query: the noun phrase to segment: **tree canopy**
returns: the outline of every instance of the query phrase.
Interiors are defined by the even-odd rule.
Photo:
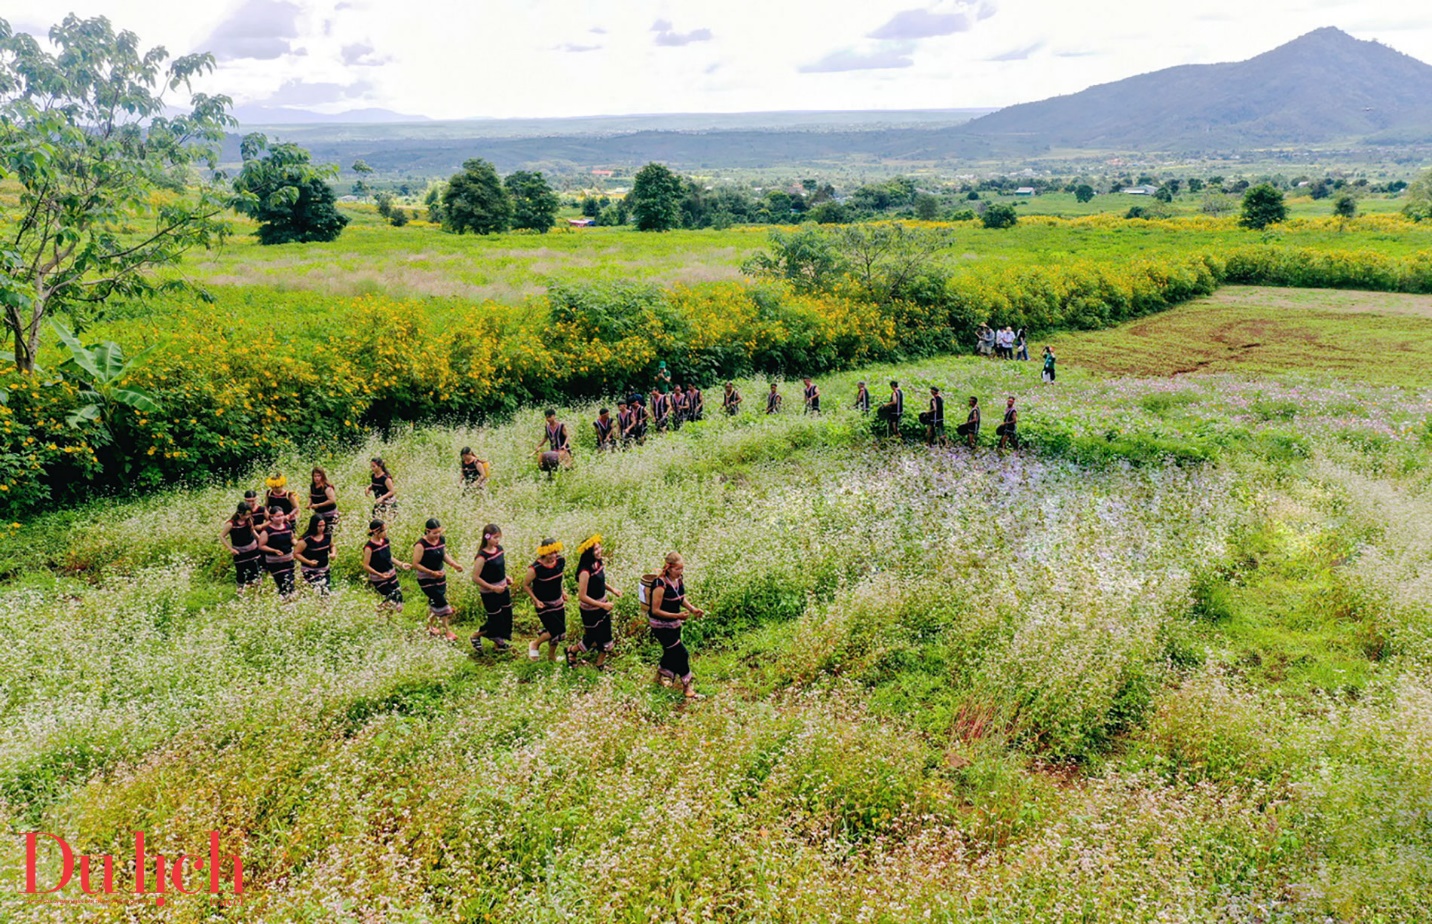
[[[682,179],[664,165],[650,162],[636,174],[629,198],[631,212],[639,231],[666,231],[680,227],[682,223],[682,205],[684,194]]]
[[[19,186],[15,217],[0,255],[0,303],[18,369],[32,372],[45,316],[65,313],[79,325],[96,315],[111,296],[140,296],[159,288],[184,286],[183,282],[154,283],[151,270],[177,263],[186,249],[214,244],[227,232],[222,216],[231,199],[211,174],[225,130],[233,125],[228,97],[191,92],[191,79],[214,70],[213,56],[195,53],[170,60],[164,47],[143,50],[135,33],[115,30],[107,18],[80,19],[71,14],[48,32],[55,53],[45,51],[35,39],[0,20],[0,175]],[[176,112],[165,94],[182,90],[189,93],[188,105]]]
[[[1242,202],[1242,211],[1239,223],[1243,227],[1255,230],[1262,230],[1270,225],[1280,223],[1287,219],[1287,210],[1283,193],[1267,182],[1250,188],[1245,192]]]
[[[458,234],[473,233],[483,235],[507,231],[511,226],[514,211],[511,198],[492,164],[485,160],[474,158],[464,162],[462,171],[451,177],[442,193],[442,221],[444,230]]]
[[[241,145],[243,167],[233,186],[239,195],[235,208],[259,222],[258,239],[264,245],[298,242],[326,242],[337,239],[349,220],[337,211],[335,194],[326,181],[337,173],[336,167],[312,165],[308,151],[293,143],[270,144],[263,134],[253,133],[244,138]]]
[[[516,171],[505,178],[504,185],[512,202],[512,228],[546,233],[551,229],[560,207],[560,200],[541,172]]]

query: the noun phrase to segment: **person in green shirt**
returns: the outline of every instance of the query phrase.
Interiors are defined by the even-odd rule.
[[[1053,350],[1051,346],[1046,346],[1043,351],[1043,367],[1042,378],[1044,382],[1054,382],[1056,378],[1056,358]]]

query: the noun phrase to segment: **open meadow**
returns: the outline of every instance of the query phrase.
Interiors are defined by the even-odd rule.
[[[0,820],[9,831],[60,831],[77,851],[131,856],[135,830],[168,855],[220,837],[245,865],[242,901],[177,896],[81,909],[25,900],[16,881],[0,890],[5,920],[483,922],[1415,921],[1432,905],[1432,403],[1425,365],[1432,352],[1432,230],[1388,217],[1295,223],[1263,236],[1209,220],[1134,222],[1098,218],[1026,221],[1007,233],[957,223],[940,294],[879,304],[843,289],[806,295],[739,275],[766,233],[740,230],[645,235],[619,229],[475,238],[357,223],[335,244],[260,248],[244,239],[184,266],[218,301],[173,296],[119,307],[85,335],[158,349],[129,379],[161,396],[163,411],[116,419],[114,443],[64,441],[62,387],[15,386],[1,416],[32,468],[9,462],[4,490],[64,490],[56,479],[86,472],[95,489],[17,511],[0,541]],[[369,457],[389,461],[398,491],[393,547],[406,556],[428,516],[441,519],[455,559],[470,566],[485,523],[499,523],[515,576],[547,535],[566,543],[570,594],[578,542],[601,532],[615,588],[616,652],[606,671],[521,657],[539,622],[524,599],[516,605],[516,656],[472,653],[483,607],[467,575],[448,574],[460,643],[427,635],[423,595],[405,574],[406,612],[381,616],[360,567]],[[301,493],[313,464],[328,467],[342,511],[331,596],[234,595],[232,565],[216,534],[241,493],[278,467]],[[590,419],[622,388],[647,381],[658,357],[706,389],[707,419],[618,454],[597,454]],[[685,556],[690,599],[708,612],[685,626],[699,700],[653,683],[659,650],[636,606],[636,581],[673,549]],[[858,379],[882,402],[894,377],[905,387],[907,424],[939,385],[952,429],[976,394],[986,422],[976,450],[881,439],[850,404]],[[968,356],[973,323],[1028,324],[1032,363]],[[533,464],[547,403],[574,431],[576,464],[549,481]],[[493,466],[486,489],[461,491],[457,450],[469,444]],[[1007,394],[1019,398],[1021,449],[1000,452],[993,433]],[[799,414],[799,375],[818,372],[825,413]],[[716,408],[724,378],[737,378],[747,410],[729,419]],[[782,383],[785,412],[758,413],[768,380]],[[1059,355],[1057,382],[1041,382],[1039,350],[1049,342]],[[20,837],[3,838],[5,877],[24,866]],[[126,491],[93,472],[128,461]]]

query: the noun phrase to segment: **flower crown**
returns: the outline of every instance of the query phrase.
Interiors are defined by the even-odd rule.
[[[268,488],[273,489],[283,488],[286,484],[286,477],[282,475],[278,475],[266,479],[265,483]]]
[[[555,541],[549,544],[539,546],[537,550],[537,557],[544,557],[548,555],[562,552],[564,548],[563,542]]]
[[[580,555],[600,543],[601,543],[603,538],[601,534],[594,534],[579,545],[576,552]]]

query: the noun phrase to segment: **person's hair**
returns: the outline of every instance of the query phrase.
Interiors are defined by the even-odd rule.
[[[969,399],[971,403],[976,404],[978,403],[978,396],[971,395]]]
[[[866,381],[862,380],[857,383],[860,386],[866,386]]]
[[[253,499],[257,498],[258,494],[255,490],[250,489],[245,491],[243,495],[245,499]]]
[[[596,544],[594,546],[583,550],[579,558],[577,566],[578,572],[592,568],[597,560],[596,555]]]
[[[734,383],[729,381],[725,383],[725,387],[730,388],[734,388]]]
[[[890,384],[892,388],[898,388],[899,384],[897,380],[891,380]]]
[[[331,486],[326,471],[320,467],[314,467],[311,472],[311,482],[313,476],[317,476],[322,479],[322,483],[324,487]]]
[[[607,407],[603,407],[599,409],[599,415],[609,415],[610,411]]]
[[[663,566],[660,573],[663,578],[668,576],[672,567],[677,563],[682,561],[682,556],[678,553],[673,551],[668,553],[665,557]]]
[[[384,529],[386,525],[381,519],[374,519],[369,522],[368,530],[369,536],[380,530]]]
[[[460,455],[465,456],[473,454],[473,449],[469,446],[465,446],[460,450]]]
[[[938,394],[940,390],[938,386],[930,386],[930,392]]]
[[[370,464],[376,464],[384,475],[387,477],[391,477],[391,473],[385,461],[382,457],[374,457],[370,459]]]
[[[498,525],[489,523],[483,527],[482,534],[484,546],[490,538],[497,536],[501,534],[501,530]]]
[[[268,514],[270,518],[276,517],[285,516],[286,512],[283,507],[275,505],[268,508]]]
[[[315,514],[310,517],[303,536],[306,538],[316,535],[319,525],[326,522],[322,516]]]
[[[433,530],[441,528],[441,522],[436,518],[429,518],[425,524],[425,530]]]
[[[556,416],[556,411],[553,409],[545,409],[544,412],[544,417],[551,418]]]
[[[251,508],[246,503],[240,502],[237,506],[235,512],[234,519],[251,516]]]

